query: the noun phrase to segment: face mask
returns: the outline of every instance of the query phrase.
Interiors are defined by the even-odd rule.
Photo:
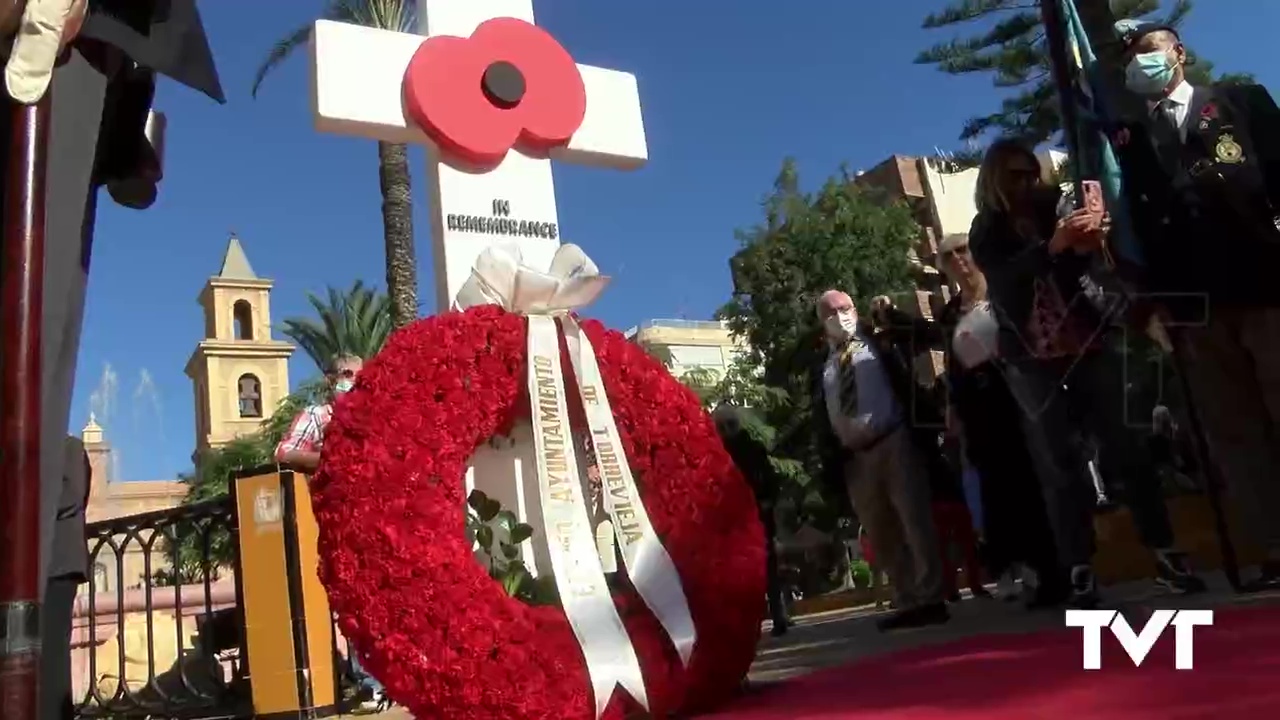
[[[857,320],[857,316],[855,312],[845,311],[827,318],[824,322],[825,331],[830,338],[838,340],[842,340],[852,336],[856,330]]]
[[[1166,51],[1154,51],[1135,55],[1126,68],[1126,86],[1136,93],[1147,96],[1160,96],[1173,79],[1177,65]]]
[[[334,389],[335,393],[342,394],[349,392],[354,386],[354,380],[344,378],[340,380],[335,384]]]

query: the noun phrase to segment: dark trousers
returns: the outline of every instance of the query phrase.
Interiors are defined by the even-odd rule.
[[[1101,443],[1101,468],[1121,480],[1123,497],[1144,544],[1151,549],[1171,549],[1174,539],[1161,487],[1138,428],[1130,427],[1126,412],[1126,375],[1121,356],[1108,350],[1096,350],[1075,358],[1020,362],[1009,369],[1010,386],[1024,413],[1028,445],[1032,449],[1060,559],[1064,568],[1089,564],[1096,549],[1093,519],[1097,499],[1087,470],[1083,440],[1091,435]]]
[[[789,623],[780,574],[776,546],[776,525],[772,505],[761,504],[759,513],[764,529],[766,557],[767,597],[770,615],[776,632],[785,629]]]
[[[73,720],[75,714],[71,683],[71,636],[74,604],[79,582],[78,577],[52,577],[47,584],[45,598],[41,608],[42,638],[40,684],[40,720]]]
[[[1005,371],[992,362],[975,368],[950,373],[951,401],[961,421],[968,458],[978,475],[982,514],[984,549],[989,572],[995,577],[1002,575],[1015,563],[1025,564],[1047,581],[1057,576],[1058,558],[1033,457],[1025,439],[1023,411],[1010,390]]]
[[[1270,559],[1280,560],[1280,431],[1280,308],[1216,308],[1205,325],[1183,329],[1179,336],[1183,365],[1212,448],[1213,460],[1221,469],[1238,514],[1250,539],[1263,543]]]

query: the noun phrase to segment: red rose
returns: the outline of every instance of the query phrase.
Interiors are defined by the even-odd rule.
[[[1209,102],[1204,105],[1201,110],[1201,116],[1206,119],[1212,120],[1218,118],[1218,109],[1215,103]]]
[[[477,166],[494,166],[501,162],[509,150],[518,145],[539,155],[568,143],[585,118],[587,92],[573,58],[548,32],[520,19],[502,17],[483,22],[470,37],[436,36],[424,41],[410,61],[402,84],[406,113],[445,151]]]

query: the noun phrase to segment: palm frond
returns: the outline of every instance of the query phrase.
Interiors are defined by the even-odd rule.
[[[256,71],[251,88],[251,97],[256,98],[259,90],[267,75],[291,55],[297,49],[310,41],[315,23],[309,23],[298,28],[274,45],[263,62]]]
[[[322,373],[337,356],[352,355],[367,359],[379,352],[393,330],[390,300],[387,296],[356,281],[348,291],[342,292],[330,287],[324,299],[314,294],[308,294],[308,300],[315,311],[316,318],[286,318],[281,327],[282,334],[294,341],[315,363]]]
[[[321,15],[322,19],[399,32],[415,32],[417,28],[417,3],[413,0],[332,0]],[[300,47],[311,41],[315,21],[310,21],[303,26],[298,28],[274,45],[256,72],[251,88],[251,95],[255,98],[266,76],[288,58]]]

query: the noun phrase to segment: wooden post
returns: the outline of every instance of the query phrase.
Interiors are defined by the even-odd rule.
[[[38,718],[40,638],[39,607],[42,573],[40,565],[41,479],[40,473],[41,395],[41,340],[45,235],[45,179],[51,99],[48,92],[35,105],[21,105],[9,100],[5,109],[12,114],[4,197],[3,260],[0,264],[0,499],[0,613],[4,624],[0,644],[0,704],[5,718]]]

